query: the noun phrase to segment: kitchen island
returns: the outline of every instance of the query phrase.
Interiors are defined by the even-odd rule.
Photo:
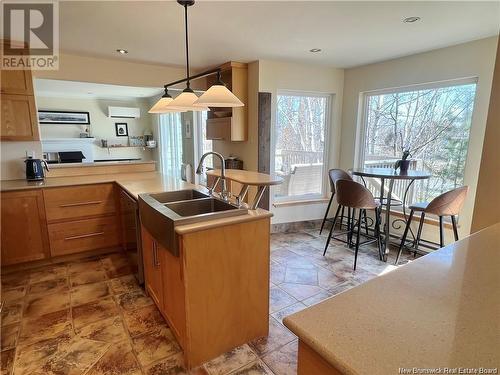
[[[447,372],[452,373],[497,373],[500,365],[500,273],[498,269],[500,262],[500,252],[498,248],[500,237],[500,223],[490,227],[414,261],[393,271],[286,318],[283,323],[299,337],[298,374],[384,374],[414,373],[412,368],[425,369],[482,369],[486,372]]]

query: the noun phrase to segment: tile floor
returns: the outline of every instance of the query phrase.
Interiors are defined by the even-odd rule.
[[[146,296],[136,282],[133,274],[136,270],[122,254],[111,254],[105,256],[1,276],[2,299],[5,303],[1,318],[1,374],[84,374],[93,375],[144,374],[151,375],[187,373],[183,367],[181,349],[150,298]],[[282,325],[283,318],[395,268],[392,264],[393,258],[387,263],[379,262],[375,248],[365,247],[360,251],[356,273],[352,271],[353,251],[333,240],[326,257],[322,256],[325,239],[316,229],[301,232],[273,234],[271,238],[270,335],[239,347],[188,373],[195,374],[275,374],[296,374],[297,337]]]

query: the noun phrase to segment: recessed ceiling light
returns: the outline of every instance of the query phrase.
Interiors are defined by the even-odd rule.
[[[118,49],[115,51],[123,55],[124,55],[128,53],[128,51],[124,49]]]
[[[313,48],[309,50],[311,51],[309,52],[316,53],[323,51],[319,48]]]
[[[403,19],[403,22],[406,23],[413,23],[421,20],[421,18],[419,17],[414,16],[412,17],[408,17]]]

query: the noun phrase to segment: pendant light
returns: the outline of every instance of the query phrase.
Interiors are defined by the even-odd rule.
[[[190,87],[190,80],[189,57],[189,51],[188,28],[188,6],[194,5],[194,0],[179,0],[176,1],[184,7],[185,29],[186,62],[186,87],[181,94],[174,99],[168,106],[172,108],[178,109],[182,111],[207,111],[210,109],[205,106],[193,106],[193,103],[198,100],[198,97]]]
[[[221,79],[221,74],[219,70],[217,73],[217,83],[209,88],[204,94],[199,97],[197,101],[193,102],[195,106],[218,107],[240,107],[245,105],[224,85]]]
[[[148,112],[149,113],[159,113],[157,114],[166,113],[177,112],[181,112],[180,110],[176,109],[173,107],[168,107],[168,106],[173,100],[173,99],[168,92],[168,88],[165,88],[165,91],[163,95],[158,101]],[[181,111],[184,112],[186,111]]]

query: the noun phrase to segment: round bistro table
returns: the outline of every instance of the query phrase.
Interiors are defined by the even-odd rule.
[[[412,183],[416,180],[428,179],[432,176],[428,173],[423,171],[409,170],[405,173],[401,173],[392,168],[355,168],[351,170],[352,175],[361,177],[364,182],[364,177],[379,178],[381,182],[379,199],[382,206],[386,206],[385,211],[384,236],[384,240],[382,244],[385,256],[385,260],[387,260],[387,254],[389,253],[390,233],[390,212],[392,200],[392,192],[395,179],[396,180],[411,180],[406,189],[405,195]],[[388,189],[387,196],[384,198],[385,180],[388,180]],[[405,203],[403,198],[402,204],[404,208]]]

